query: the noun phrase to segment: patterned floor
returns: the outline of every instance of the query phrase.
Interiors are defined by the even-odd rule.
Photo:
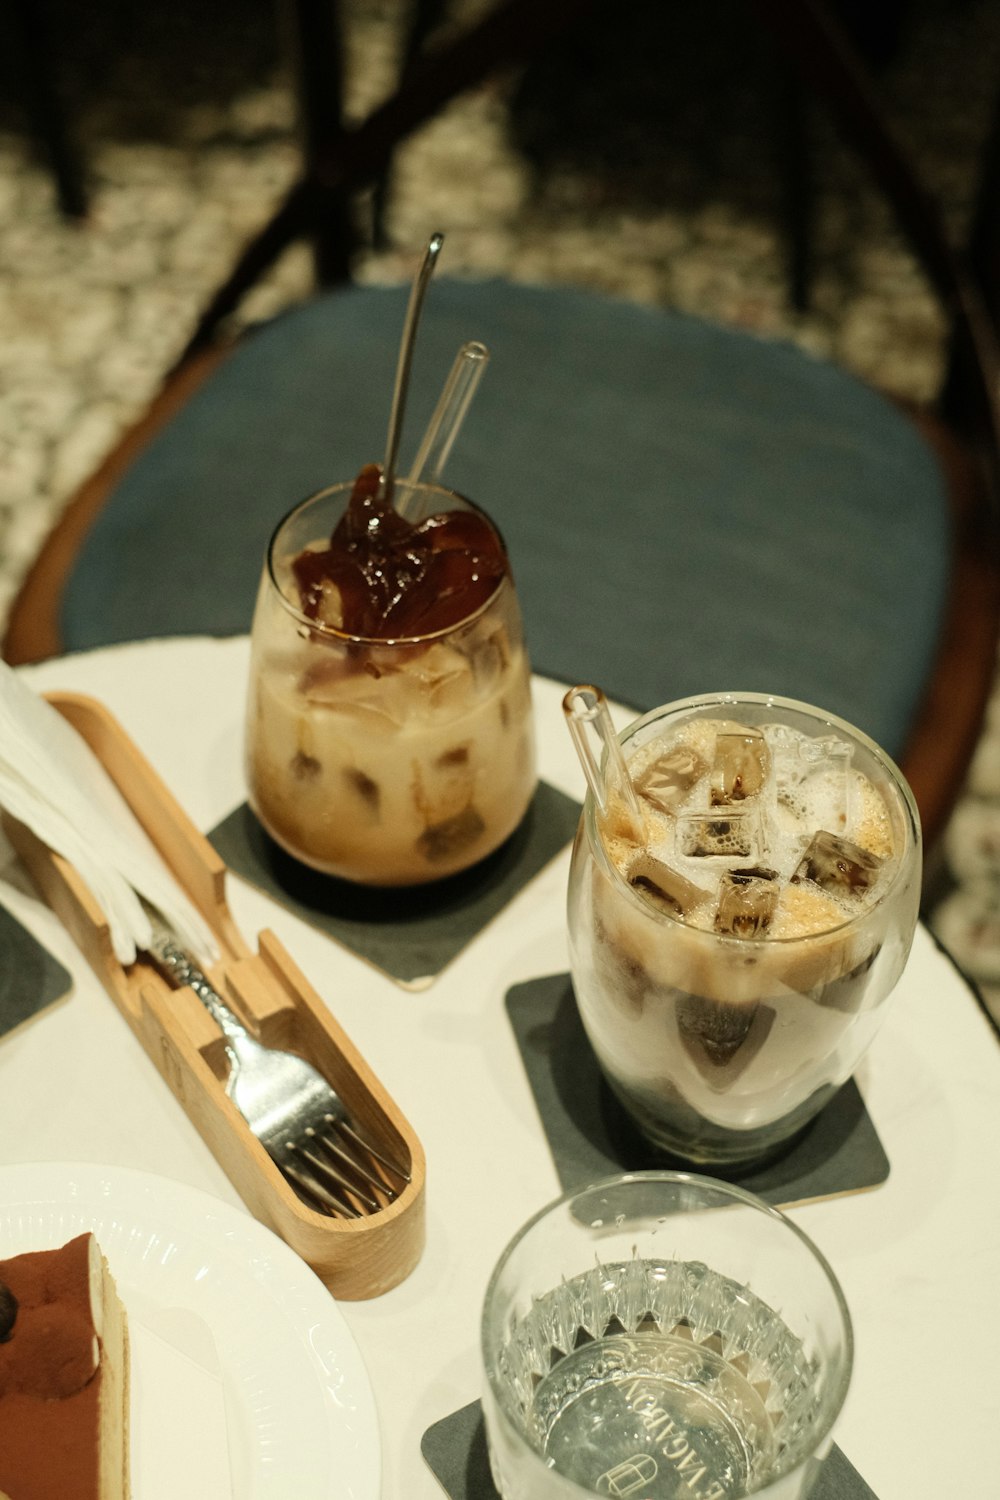
[[[738,0],[682,8],[635,0],[616,12],[616,27],[575,32],[562,50],[518,78],[505,78],[457,102],[409,143],[398,159],[386,218],[392,249],[363,256],[355,274],[364,281],[406,280],[430,228],[446,230],[448,270],[581,285],[791,338],[891,391],[920,398],[933,394],[942,368],[944,323],[917,266],[895,233],[884,206],[817,110],[807,117],[815,196],[814,271],[810,312],[790,310],[774,109],[774,60]],[[203,301],[294,178],[299,158],[291,73],[270,0],[219,0],[211,7],[90,6],[61,0],[59,76],[86,161],[90,209],[79,224],[59,216],[49,173],[18,109],[16,55],[0,44],[0,167],[0,621],[40,544],[71,494],[147,402],[192,328]],[[906,24],[878,79],[896,129],[917,157],[957,236],[965,230],[976,163],[1000,74],[1000,16],[992,0],[915,0],[899,8]],[[948,889],[933,913],[933,924],[1000,1014],[1000,691],[967,787],[948,834]],[[344,0],[350,110],[359,114],[381,97],[394,76],[401,7],[397,0]],[[239,310],[242,322],[262,318],[307,292],[311,281],[308,251],[296,246]],[[481,11],[484,0],[466,0],[457,10]]]

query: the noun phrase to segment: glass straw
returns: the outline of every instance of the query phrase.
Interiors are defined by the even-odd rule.
[[[404,487],[408,491],[425,477],[432,483],[438,483],[473,396],[489,360],[489,352],[485,344],[470,340],[463,345],[456,356]],[[406,501],[401,495],[398,509],[404,509]]]
[[[589,684],[581,684],[569,690],[563,700],[564,714],[588,784],[603,818],[609,811],[611,791],[617,790],[622,798],[637,841],[642,842],[644,835],[644,822],[640,805],[612,722],[606,697],[601,689]]]

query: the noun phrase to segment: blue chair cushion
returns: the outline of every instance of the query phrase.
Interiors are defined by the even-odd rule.
[[[887,399],[834,366],[785,343],[574,290],[439,278],[430,286],[416,355],[400,467],[405,473],[459,344],[481,338],[493,356],[444,477],[487,508],[506,538],[520,592],[534,669],[567,681],[591,681],[638,710],[703,690],[755,690],[803,698],[844,716],[898,755],[906,742],[932,662],[947,589],[950,544],[947,495],[937,465],[909,420]],[[70,651],[140,637],[248,631],[264,552],[275,524],[299,499],[381,457],[408,288],[351,287],[298,306],[248,336],[138,458],[109,498],[79,556],[64,595],[61,627]]]

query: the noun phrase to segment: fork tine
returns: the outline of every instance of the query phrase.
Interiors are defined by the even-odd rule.
[[[347,1118],[339,1118],[328,1112],[324,1117],[324,1123],[328,1129],[337,1128],[357,1148],[373,1159],[406,1184],[410,1184],[411,1176],[409,1170],[382,1152],[358,1132],[352,1123]]]
[[[395,1199],[396,1191],[380,1172],[373,1170],[372,1164],[349,1150],[340,1136],[332,1133],[336,1127],[330,1123],[325,1129],[307,1128],[305,1135],[317,1145],[337,1168],[342,1170],[360,1187],[376,1190],[390,1201]]]
[[[307,1141],[290,1142],[290,1149],[294,1150],[297,1156],[306,1161],[319,1180],[328,1186],[331,1192],[350,1194],[361,1203],[368,1212],[377,1212],[381,1205],[362,1184],[342,1170],[337,1162],[316,1151],[316,1146],[322,1147],[325,1143],[311,1131],[307,1131]]]
[[[313,1205],[328,1213],[335,1213],[353,1219],[364,1217],[363,1213],[347,1201],[333,1193],[319,1181],[313,1172],[304,1169],[289,1160],[276,1163],[282,1173],[297,1191]]]

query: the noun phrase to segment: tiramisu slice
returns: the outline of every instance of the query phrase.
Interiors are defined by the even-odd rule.
[[[0,1500],[129,1500],[128,1418],[128,1338],[125,1312],[96,1239],[87,1232],[58,1249],[25,1253],[0,1263]]]

